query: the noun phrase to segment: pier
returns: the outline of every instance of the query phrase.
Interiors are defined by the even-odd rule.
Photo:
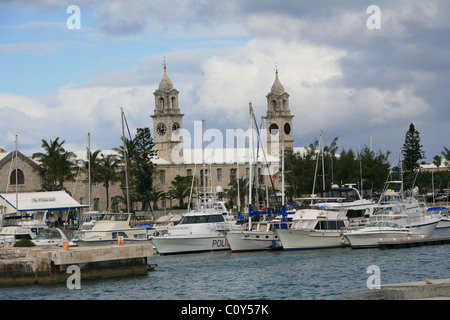
[[[381,285],[379,289],[368,289],[341,294],[334,299],[336,300],[450,300],[450,279],[439,279],[435,280],[431,279],[426,279],[422,281],[391,284]]]
[[[450,244],[450,236],[430,236],[432,237],[427,237],[416,239],[405,239],[389,241],[379,241],[379,248],[382,249],[405,248],[423,246],[433,245]]]
[[[16,248],[12,247],[0,248],[0,286],[11,286],[37,284],[45,284],[65,282],[73,274],[67,269],[74,265],[79,267],[81,280],[89,279],[98,279],[130,275],[144,275],[149,271],[148,257],[153,256],[153,248],[151,244],[125,245],[118,245],[64,248],[59,247],[49,248],[34,247],[30,248]]]

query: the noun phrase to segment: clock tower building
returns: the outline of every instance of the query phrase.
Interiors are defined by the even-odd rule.
[[[171,163],[180,163],[183,159],[182,120],[183,114],[181,114],[178,102],[178,96],[179,92],[174,88],[172,83],[167,74],[166,65],[164,62],[164,73],[158,88],[154,93],[155,99],[155,108],[154,113],[151,117],[153,118],[153,131],[155,148],[157,151],[157,156]]]
[[[294,116],[290,114],[289,101],[289,94],[284,89],[278,77],[278,70],[276,70],[276,77],[271,89],[270,93],[266,96],[268,105],[267,114],[265,118],[265,122],[267,131],[267,145],[268,153],[277,157],[281,157],[282,145],[284,141],[285,150],[293,150],[293,133],[292,120]]]

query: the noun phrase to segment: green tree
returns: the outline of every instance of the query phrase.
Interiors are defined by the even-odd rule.
[[[119,177],[117,173],[117,170],[119,166],[119,159],[117,156],[110,154],[106,156],[102,153],[100,158],[98,162],[98,166],[97,168],[98,174],[97,176],[98,182],[102,182],[105,188],[106,194],[107,208],[109,208],[109,187],[111,182],[118,181]]]
[[[419,132],[415,129],[414,125],[411,123],[407,132],[406,131],[405,140],[402,150],[402,158],[403,156],[402,165],[402,169],[405,174],[411,173],[415,171],[420,167],[419,160],[424,159],[425,156],[422,150],[422,146],[420,143],[420,136]]]
[[[136,201],[142,203],[142,210],[148,208],[147,194],[150,198],[150,194],[153,187],[153,177],[156,169],[152,161],[156,154],[152,137],[149,128],[138,128],[135,138],[131,140],[125,138],[126,152],[126,159],[123,145],[114,149],[118,153],[122,163],[125,164],[125,159],[127,163],[129,183],[128,189],[133,190],[130,194],[130,202]],[[124,169],[121,173],[121,180],[125,190],[125,172]]]
[[[433,158],[433,164],[436,165],[437,168],[439,168],[442,162],[442,157],[438,155],[435,155]]]
[[[75,155],[73,152],[69,152],[64,149],[63,145],[65,141],[60,142],[58,136],[54,141],[50,140],[48,143],[45,139],[42,139],[42,144],[41,146],[45,151],[32,154],[32,159],[39,158],[39,163],[36,169],[45,180],[43,188],[48,189],[59,190],[64,189],[64,181],[69,180],[73,180],[75,176],[74,171],[74,163]]]
[[[168,195],[173,198],[177,199],[179,201],[179,205],[180,207],[184,207],[184,200],[190,193],[190,189],[192,178],[193,177],[185,176],[181,176],[177,175],[171,183],[171,185],[168,191]]]
[[[445,163],[447,166],[450,162],[450,150],[448,148],[444,147],[444,151],[441,152],[441,154],[443,155],[445,162]]]

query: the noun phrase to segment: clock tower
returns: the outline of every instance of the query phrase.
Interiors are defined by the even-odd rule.
[[[284,143],[285,150],[289,149],[293,150],[293,133],[292,120],[294,116],[290,114],[289,103],[289,94],[284,89],[278,77],[278,70],[276,70],[276,77],[271,89],[270,93],[266,96],[268,105],[267,114],[265,121],[267,132],[267,146],[268,154],[275,156],[281,157],[282,143],[283,141]]]
[[[167,74],[166,65],[164,62],[164,73],[158,88],[154,93],[155,99],[155,106],[154,115],[150,116],[153,118],[153,133],[155,148],[157,151],[157,156],[172,163],[181,163],[183,158],[182,119],[183,115],[180,112],[178,101],[178,96],[179,92],[174,88],[172,83]]]

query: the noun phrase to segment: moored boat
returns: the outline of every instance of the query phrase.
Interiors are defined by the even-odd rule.
[[[297,250],[314,249],[342,247],[348,245],[347,241],[343,238],[343,233],[349,226],[349,220],[346,215],[346,210],[339,209],[334,207],[330,208],[323,206],[316,206],[312,204],[310,207],[298,209],[293,218],[291,227],[288,229],[275,229],[275,233],[279,236],[281,242],[284,250]],[[313,198],[303,200],[321,201],[325,199]]]
[[[164,255],[172,254],[193,253],[212,251],[231,250],[227,245],[224,233],[236,224],[236,220],[228,213],[224,201],[205,201],[200,203],[195,203],[196,207],[191,211],[184,214],[179,223],[175,226],[167,228],[167,232],[161,233],[157,236],[156,235],[149,238],[159,254]]]
[[[70,245],[87,246],[98,246],[118,244],[121,238],[124,244],[149,243],[149,241],[146,228],[134,228],[130,226],[130,221],[131,213],[111,213],[107,212],[102,214],[98,214],[94,225],[89,229],[79,230],[73,238]]]
[[[357,248],[378,247],[380,242],[385,241],[389,241],[405,239],[424,238],[425,235],[413,232],[409,229],[403,226],[397,224],[391,221],[377,221],[368,223],[366,227],[360,229],[350,230],[344,234],[344,236],[350,244],[351,248]]]

